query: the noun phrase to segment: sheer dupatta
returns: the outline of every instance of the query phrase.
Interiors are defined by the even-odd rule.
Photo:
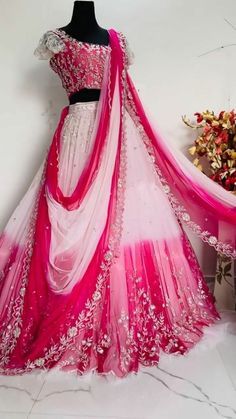
[[[236,258],[236,196],[226,191],[193,166],[193,164],[175,147],[168,145],[168,141],[161,138],[156,129],[155,124],[148,115],[148,111],[144,109],[129,73],[127,76],[127,107],[135,122],[137,127],[141,133],[155,171],[161,182],[163,188],[178,219],[182,225],[186,225],[192,232],[196,234],[205,242],[212,246],[218,251],[232,258]]]

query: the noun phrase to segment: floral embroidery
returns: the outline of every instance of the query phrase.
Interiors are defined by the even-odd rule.
[[[38,59],[45,60],[50,58],[55,54],[66,49],[64,43],[57,34],[50,30],[46,32],[45,32],[40,39],[38,45],[34,51],[34,54]]]
[[[83,88],[90,88],[101,89],[105,65],[107,59],[110,54],[111,49],[110,45],[101,45],[87,42],[79,41],[69,35],[63,30],[56,29],[47,31],[40,39],[39,44],[34,53],[40,59],[49,59],[50,66],[59,76],[68,96],[73,93]],[[127,38],[120,32],[119,36],[122,43],[125,54],[125,65],[128,66],[133,63],[134,55],[130,48]]]

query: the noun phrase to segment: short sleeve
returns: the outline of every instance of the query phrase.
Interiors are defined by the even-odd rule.
[[[56,33],[51,30],[48,30],[43,34],[39,40],[38,44],[33,53],[38,59],[45,60],[50,59],[54,54],[59,52],[63,50],[65,47],[65,45],[62,39]]]

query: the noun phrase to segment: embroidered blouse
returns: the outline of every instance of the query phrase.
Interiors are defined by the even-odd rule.
[[[83,88],[101,88],[104,69],[106,58],[111,48],[110,45],[101,45],[77,40],[69,35],[63,29],[47,30],[41,37],[34,52],[35,56],[42,60],[49,60],[50,67],[58,74],[67,93],[68,97],[73,93]],[[134,54],[130,47],[126,36],[121,32],[118,33],[124,43],[127,68],[134,60]]]

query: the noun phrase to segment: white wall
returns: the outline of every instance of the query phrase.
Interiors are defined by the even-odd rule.
[[[235,83],[236,46],[218,50],[212,53],[201,56],[205,52],[226,44],[236,43],[236,31],[226,20],[230,21],[236,28],[236,0],[141,0],[120,0],[116,1],[102,0],[95,0],[96,15],[101,26],[120,30],[125,33],[134,51],[136,58],[130,72],[142,99],[153,115],[162,134],[168,142],[174,141],[183,152],[194,137],[194,133],[189,131],[180,120],[183,113],[191,116],[194,112],[208,108],[216,110],[233,108],[236,97]],[[67,104],[67,97],[61,86],[60,81],[49,67],[47,61],[38,61],[33,55],[33,51],[42,33],[46,30],[66,25],[70,20],[74,1],[50,0],[11,0],[13,1],[0,0],[1,73],[0,82],[1,93],[0,106],[0,177],[0,226],[2,228],[28,186],[49,144],[59,116],[61,108]],[[214,271],[214,252],[195,239],[193,244],[205,273],[209,274]]]

